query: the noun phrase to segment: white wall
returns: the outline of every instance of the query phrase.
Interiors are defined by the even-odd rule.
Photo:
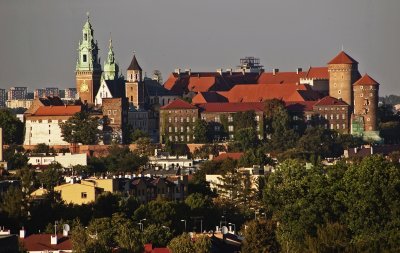
[[[59,125],[58,120],[50,120],[51,122],[47,120],[40,120],[42,121],[27,119],[25,126],[25,136],[24,145],[36,145],[40,143],[44,143],[48,145],[68,145],[68,143],[64,141],[61,133],[61,129]]]

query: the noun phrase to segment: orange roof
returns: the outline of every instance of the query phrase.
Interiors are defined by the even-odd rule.
[[[310,67],[306,75],[306,78],[319,79],[329,79],[328,67]]]
[[[244,153],[240,152],[236,152],[238,153],[222,153],[218,155],[218,156],[213,159],[213,160],[217,161],[221,161],[229,158],[234,160],[238,160],[242,157]]]
[[[72,250],[72,244],[71,240],[67,237],[62,237],[62,235],[58,235],[58,241],[57,245],[51,245],[51,238],[52,234],[33,234],[25,238],[21,239],[20,239],[24,247],[27,251],[43,251]]]
[[[273,84],[294,83],[299,83],[301,78],[305,77],[307,73],[305,72],[299,72],[297,75],[297,72],[279,72],[275,73],[275,75],[271,72],[263,72],[258,79],[257,83],[260,84]]]
[[[198,108],[194,106],[187,102],[180,99],[177,99],[160,108],[161,109],[196,109]]]
[[[191,77],[189,78],[188,87],[187,87],[189,91],[200,92],[209,91],[216,82],[216,78],[213,76],[207,76],[205,77]]]
[[[223,95],[228,98],[229,102],[260,102],[276,98],[281,99],[285,101],[296,101],[313,100],[317,100],[319,97],[318,93],[312,90],[307,84],[288,83],[286,84],[250,84],[236,85],[229,91],[225,93],[219,92],[219,94]]]
[[[199,108],[203,110],[203,112],[234,112],[253,111],[263,111],[265,106],[263,102],[256,102],[250,103],[252,102],[248,103],[208,103],[199,105]]]
[[[315,104],[314,106],[332,106],[348,106],[348,104],[342,100],[329,96],[327,96],[323,98],[316,103]]]
[[[358,81],[354,83],[354,86],[361,85],[379,85],[379,83],[372,78],[367,74],[366,74],[362,77],[361,77]]]
[[[358,62],[351,57],[346,53],[343,51],[341,51],[338,55],[329,62],[327,63],[330,64],[358,64]]]
[[[192,99],[192,104],[200,104],[209,103],[224,102],[228,102],[227,98],[220,94],[222,92],[216,92],[212,91],[210,92],[200,92],[195,95]],[[222,93],[223,95],[223,92]]]
[[[42,106],[37,109],[35,113],[34,113],[31,115],[38,116],[72,116],[76,113],[80,112],[81,110],[81,106],[77,105],[73,105],[67,106],[69,105],[65,106]]]
[[[289,111],[294,112],[298,112],[313,111],[313,107],[316,102],[317,101],[291,101],[289,102],[285,102],[286,109]]]

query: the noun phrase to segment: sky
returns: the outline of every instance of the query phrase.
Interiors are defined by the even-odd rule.
[[[88,11],[94,31],[94,37],[98,40],[102,66],[108,50],[108,42],[111,34],[116,58],[124,75],[135,51],[140,65],[149,77],[156,68],[162,72],[164,81],[175,68],[185,69],[189,68],[193,71],[214,71],[218,68],[235,68],[239,63],[239,59],[246,56],[254,56],[259,58],[267,71],[278,68],[282,71],[293,71],[299,67],[306,69],[310,66],[323,66],[344,48],[346,52],[358,61],[361,74],[368,73],[381,84],[380,95],[399,94],[397,74],[400,69],[400,0],[394,0],[200,0],[25,0],[0,0],[0,88],[7,88],[11,86],[27,86],[32,90],[39,87],[75,87],[75,71],[78,42],[82,35],[81,31]]]

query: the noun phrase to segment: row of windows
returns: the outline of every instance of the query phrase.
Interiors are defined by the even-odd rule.
[[[169,134],[170,133],[174,132],[177,133],[179,132],[178,130],[180,129],[180,133],[181,132],[184,132],[185,130],[185,128],[182,126],[179,128],[175,126],[174,128],[170,126],[168,129]],[[190,132],[191,130],[189,126],[186,127],[186,128],[186,132]],[[195,127],[193,125],[192,129],[194,130]]]
[[[108,110],[107,113],[109,115],[113,114],[114,115],[118,114],[117,113],[117,110]]]
[[[364,97],[364,94],[362,93],[361,92],[360,97]],[[373,97],[373,93],[368,94],[371,96],[369,97]]]
[[[326,108],[319,107],[318,109],[319,111],[324,110],[346,110],[346,107],[334,107],[328,108],[330,107],[324,107]]]
[[[330,129],[335,129],[339,130],[340,129],[346,129],[346,124],[342,124],[342,128],[340,128],[340,124],[336,124],[336,128],[335,127],[335,125],[334,124],[330,124]]]
[[[173,141],[177,142],[181,141],[182,142],[189,141],[187,142],[191,141],[191,136],[189,135],[186,136],[182,135],[180,136],[169,136],[169,141]],[[192,136],[192,140],[196,139],[194,138],[196,137]]]
[[[193,110],[175,110],[173,111],[169,110],[168,113],[192,113],[195,111]],[[169,102],[169,99],[168,100]]]
[[[172,123],[173,118],[175,123],[176,123],[179,121],[179,117],[169,117],[168,120],[169,123]],[[185,118],[184,117],[180,117],[180,122],[183,123],[185,122]],[[188,123],[190,122],[190,118],[188,115],[186,118],[186,122]],[[196,120],[196,117],[193,117],[192,120],[193,124]]]
[[[53,120],[49,119],[48,118],[47,123],[57,123],[66,122],[66,120],[60,120],[62,119],[57,120]],[[29,122],[33,123],[43,123],[41,122],[46,123],[42,121],[44,120],[32,120]],[[26,121],[28,122],[30,121]],[[50,125],[49,126],[50,128]]]
[[[218,115],[214,117],[214,122],[220,122],[220,116]],[[228,122],[233,122],[233,116],[229,115],[228,118]],[[260,120],[260,116],[258,115],[255,116],[255,121],[259,122],[258,121]],[[204,115],[202,115],[202,119],[205,120],[208,118]]]
[[[335,116],[334,114],[330,114],[329,117],[329,119],[333,120],[333,119],[337,118],[335,119],[339,120],[340,118],[340,114],[336,114],[336,118]],[[343,114],[341,115],[343,120],[346,119],[346,114]],[[328,115],[326,113],[324,116],[325,119],[328,119]]]

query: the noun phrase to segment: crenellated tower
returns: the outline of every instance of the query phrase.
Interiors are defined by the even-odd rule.
[[[99,50],[97,42],[93,37],[93,30],[92,26],[90,22],[89,15],[87,15],[87,20],[83,27],[82,32],[82,38],[79,42],[78,49],[78,55],[76,67],[76,86],[80,100],[85,103],[92,104],[94,103],[94,99],[100,86],[101,73],[102,71],[100,62],[98,58],[98,52]]]

